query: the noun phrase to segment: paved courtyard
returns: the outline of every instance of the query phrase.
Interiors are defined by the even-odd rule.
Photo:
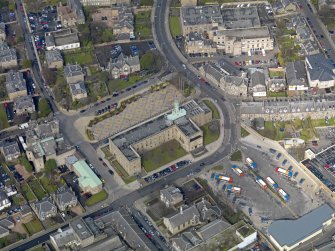
[[[174,101],[177,99],[181,104],[184,100],[184,98],[178,90],[172,85],[168,85],[166,88],[156,92],[151,93],[128,105],[123,112],[117,115],[102,121],[94,125],[92,129],[95,140],[101,140],[105,138],[118,133],[124,130],[142,122],[152,117],[162,113],[170,109],[172,109]]]

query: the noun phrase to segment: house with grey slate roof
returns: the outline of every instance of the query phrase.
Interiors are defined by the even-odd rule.
[[[263,69],[251,68],[250,70],[249,68],[250,83],[250,87],[252,91],[253,96],[256,97],[265,97],[267,93],[267,88],[265,74]]]
[[[24,114],[33,113],[35,112],[35,105],[33,101],[32,96],[28,95],[30,96],[24,96],[15,98],[14,101],[14,112],[17,114],[15,115],[20,115]]]
[[[60,50],[56,49],[52,50],[50,50],[45,52],[46,61],[48,66],[48,68],[53,68],[57,69],[63,67],[63,59]]]
[[[321,88],[319,89],[329,88],[333,87],[335,84],[335,68],[332,62],[327,58],[326,58],[324,54],[320,53],[321,54],[311,55],[305,58],[305,63],[307,74],[309,85],[312,88]]]
[[[5,86],[6,84],[6,89],[9,99],[13,100],[14,98],[23,96],[27,96],[27,88],[26,81],[23,77],[23,73],[18,71],[10,70],[12,71],[7,72],[6,75],[6,79]]]
[[[140,71],[140,63],[139,56],[126,56],[122,53],[115,59],[111,59],[109,63],[108,62],[107,70],[111,72],[112,76],[114,79],[125,78],[132,73]]]
[[[80,81],[84,81],[84,74],[82,68],[79,64],[69,64],[64,67],[64,74],[66,81],[68,84],[72,84],[76,83]]]
[[[6,140],[2,142],[1,141],[0,148],[1,154],[3,155],[6,161],[14,161],[18,159],[21,155],[20,149],[16,140],[10,141]]]
[[[30,203],[31,207],[40,220],[44,221],[46,219],[57,215],[57,208],[55,204],[48,198],[47,198],[35,203]]]
[[[73,101],[82,99],[87,97],[87,90],[84,82],[83,81],[79,81],[79,82],[73,84],[69,84],[71,95]]]
[[[4,42],[0,42],[0,68],[6,69],[19,66],[18,65],[17,60],[16,49],[12,48],[11,48]]]
[[[52,196],[53,199],[60,211],[65,211],[69,208],[76,206],[78,202],[77,198],[74,192],[69,188],[64,186],[64,187],[59,188]]]
[[[324,205],[310,212],[303,216],[298,219],[292,220],[278,220],[273,222],[268,228],[267,232],[271,242],[275,245],[278,250],[283,251],[285,250],[288,251],[293,249],[312,238],[317,236],[323,232],[325,227],[329,226],[333,222],[335,218],[335,214],[333,209],[329,205],[325,204]]]
[[[183,202],[183,195],[180,190],[181,189],[174,187],[176,186],[170,186],[166,188],[161,190],[160,193],[160,198],[163,203],[164,201],[165,206],[168,207],[172,207],[182,202]]]
[[[307,76],[304,61],[296,61],[294,62],[287,62],[286,65],[286,79],[288,87],[288,93],[289,95],[293,95],[302,94],[303,92],[308,90]]]
[[[80,245],[80,242],[75,233],[73,229],[68,227],[68,228],[61,230],[63,229],[58,229],[58,231],[50,235],[50,241],[53,247],[54,247],[56,251],[65,250],[77,250]]]
[[[7,195],[4,191],[0,190],[0,210],[2,210],[11,206],[11,204],[10,200],[9,200]]]
[[[9,235],[11,229],[14,228],[15,224],[14,223],[11,219],[7,218],[5,218],[0,220],[0,238],[2,238],[8,235]]]

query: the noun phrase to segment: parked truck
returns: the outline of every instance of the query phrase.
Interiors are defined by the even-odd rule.
[[[239,194],[241,193],[241,189],[242,188],[231,185],[227,185],[226,188],[227,191],[229,191]]]
[[[262,189],[266,189],[267,187],[267,185],[261,177],[256,177],[256,181]]]
[[[227,182],[232,183],[233,179],[230,177],[229,177],[219,174],[216,175],[216,180],[226,181]]]
[[[278,184],[270,177],[267,177],[266,180],[267,184],[275,190],[279,189],[278,188]]]
[[[280,188],[279,190],[278,188],[278,194],[285,202],[289,200],[289,196],[284,190]]]
[[[255,163],[252,159],[251,161],[251,158],[247,157],[249,158],[246,158],[246,162],[248,166],[252,169],[255,169],[257,166],[256,161]]]
[[[239,176],[241,177],[245,175],[244,174],[242,170],[236,165],[234,165],[233,164],[232,169],[234,172],[235,173]]]
[[[276,167],[276,169],[275,169],[278,174],[279,172],[279,174],[289,178],[292,178],[293,172],[282,168],[280,167]]]

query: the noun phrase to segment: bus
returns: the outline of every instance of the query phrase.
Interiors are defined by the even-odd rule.
[[[217,175],[216,178],[218,180],[226,181],[230,183],[232,183],[233,179],[230,177],[225,176],[221,175]]]
[[[275,190],[279,189],[278,188],[278,184],[275,182],[274,181],[271,177],[267,177],[266,180],[267,184],[273,188]]]
[[[279,167],[275,167],[277,168],[275,169],[277,173],[278,173],[289,178],[292,178],[293,172]]]
[[[288,201],[289,199],[289,195],[282,189],[278,189],[278,194],[284,201]]]
[[[262,178],[258,177],[257,176],[256,181],[262,189],[266,189],[267,187],[267,185]]]
[[[251,169],[255,169],[257,166],[257,164],[252,160],[248,157],[247,159],[246,157],[246,162]]]
[[[238,167],[238,166],[234,165],[233,164],[232,169],[234,172],[236,174],[241,177],[245,175],[244,174],[242,170]]]

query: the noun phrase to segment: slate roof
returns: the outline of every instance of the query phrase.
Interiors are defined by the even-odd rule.
[[[324,54],[320,53],[319,54],[311,55],[306,57],[306,66],[308,73],[309,71],[310,79],[312,80],[327,81],[335,79],[335,72],[334,74],[335,69],[333,65],[330,60],[325,57]]]
[[[289,247],[301,241],[319,230],[323,228],[323,223],[327,221],[332,218],[334,211],[329,205],[325,204],[324,205],[295,220],[279,220],[272,223],[268,228],[268,232],[277,242],[281,247],[286,245]]]
[[[6,88],[8,93],[14,93],[20,91],[26,90],[26,82],[23,76],[22,72],[12,70],[7,73],[6,74]]]
[[[219,67],[218,68],[215,64],[211,64],[209,63],[204,66],[203,67],[203,68],[205,72],[205,74],[208,74],[213,77],[216,81],[220,82],[220,81],[224,76],[225,75],[223,71],[221,71]]]
[[[17,60],[16,50],[13,48],[9,48],[8,44],[4,42],[1,43],[0,41],[0,61],[3,62],[15,60]]]
[[[72,64],[74,65],[66,65],[64,68],[64,73],[65,77],[70,77],[74,76],[83,75],[82,68],[81,66],[77,64]]]
[[[206,241],[210,239],[214,236],[218,234],[226,229],[230,227],[230,224],[221,220],[222,219],[217,219],[213,221],[196,230],[197,234],[201,237],[203,241]]]
[[[52,210],[57,208],[56,207],[51,201],[49,198],[45,198],[47,199],[44,199],[38,202],[34,203],[34,204],[36,208],[36,212],[37,210],[38,214],[41,214],[42,212],[47,213],[51,211],[54,211]]]
[[[33,107],[35,110],[35,105],[33,101],[32,96],[21,96],[23,97],[18,97],[14,99],[14,107],[17,109],[23,109]]]
[[[73,96],[75,96],[79,94],[83,94],[87,93],[87,91],[85,85],[83,81],[79,81],[79,82],[73,84],[69,84],[70,89]]]
[[[306,73],[304,61],[296,61],[294,62],[287,62],[286,65],[286,76],[288,85],[292,85],[295,86],[300,85],[305,86],[307,85],[306,78]]]
[[[266,86],[265,77],[265,75],[263,71],[258,69],[250,69],[250,74],[251,82],[253,86],[259,85]]]
[[[194,204],[193,206],[183,209],[183,211],[176,214],[170,217],[166,217],[169,219],[170,223],[173,227],[174,228],[179,226],[183,224],[184,223],[196,218],[200,218],[200,215],[198,210],[196,206]]]
[[[60,61],[63,62],[63,59],[60,51],[56,49],[48,51],[45,52],[46,59],[48,64],[52,64],[51,63]]]
[[[115,59],[110,61],[112,62],[108,63],[110,64],[110,67],[108,68],[113,69],[115,67],[120,69],[125,65],[127,64],[128,65],[131,67],[131,66],[140,65],[139,56],[126,56],[122,53]]]
[[[16,141],[4,141],[3,144],[3,151],[5,156],[14,154],[19,153],[20,153],[20,150],[18,145]]]

